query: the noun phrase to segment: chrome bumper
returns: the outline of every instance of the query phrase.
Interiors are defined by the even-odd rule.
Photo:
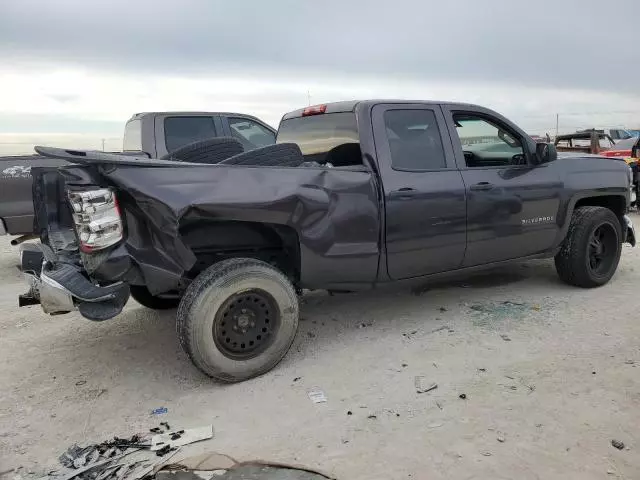
[[[636,238],[635,229],[632,221],[628,215],[624,215],[625,242],[630,244],[634,247],[636,244]]]
[[[39,276],[30,272],[25,272],[24,275],[30,290],[25,294],[19,296],[19,306],[40,304],[44,312],[52,315],[66,313],[77,309],[72,296],[70,292],[60,284],[43,273]]]
[[[44,312],[52,315],[66,313],[78,309],[82,316],[91,320],[100,321],[106,320],[115,316],[121,312],[129,297],[129,286],[121,282],[106,286],[95,285],[79,267],[73,264],[56,261],[53,253],[53,260],[46,260],[42,251],[31,249],[27,252],[21,252],[21,266],[30,290],[25,294],[19,296],[19,306],[40,304]]]

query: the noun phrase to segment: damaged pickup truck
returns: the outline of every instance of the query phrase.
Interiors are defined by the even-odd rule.
[[[241,381],[269,371],[284,357],[295,337],[298,324],[298,297],[304,289],[355,291],[399,282],[412,283],[535,258],[553,257],[561,280],[580,287],[596,287],[607,283],[617,270],[623,242],[635,244],[635,232],[627,214],[631,175],[626,162],[594,157],[558,158],[553,145],[537,144],[507,118],[475,105],[432,102],[362,101],[334,103],[305,108],[283,116],[275,144],[222,158],[215,154],[215,164],[201,164],[39,147],[37,153],[75,163],[59,168],[33,169],[34,204],[42,245],[23,252],[22,267],[32,283],[28,294],[21,296],[21,304],[40,303],[45,312],[57,314],[77,309],[86,319],[104,321],[120,313],[130,296],[146,307],[157,309],[177,308],[177,332],[181,344],[195,365],[207,375],[223,381]]]

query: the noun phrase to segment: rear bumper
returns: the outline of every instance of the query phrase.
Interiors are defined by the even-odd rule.
[[[636,236],[635,229],[633,223],[628,215],[624,215],[624,223],[625,239],[624,241],[634,246],[636,245]]]
[[[129,296],[129,288],[126,283],[120,282],[105,286],[100,286],[93,283],[82,269],[75,265],[59,261],[49,249],[48,253],[46,247],[30,245],[28,249],[21,251],[21,268],[30,290],[25,294],[19,296],[19,306],[40,304],[44,312],[52,315],[66,313],[77,309],[83,317],[96,321],[101,321],[109,319],[119,314],[128,300]]]

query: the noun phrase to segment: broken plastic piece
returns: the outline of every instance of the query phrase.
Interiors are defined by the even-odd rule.
[[[181,446],[212,438],[213,436],[213,425],[206,425],[208,426],[178,431],[180,432],[172,432],[156,435],[153,436],[151,440],[151,450],[156,451],[167,447],[172,448]]]
[[[168,411],[169,410],[165,407],[162,407],[152,410],[151,415],[157,415],[166,414]]]

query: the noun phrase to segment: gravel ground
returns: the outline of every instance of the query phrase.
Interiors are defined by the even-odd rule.
[[[101,324],[89,322],[76,314],[48,317],[37,307],[17,309],[15,297],[25,289],[15,267],[17,253],[4,238],[0,246],[0,307],[5,313],[0,320],[0,472],[17,466],[23,478],[45,472],[68,445],[142,432],[162,421],[185,428],[213,423],[215,439],[193,446],[190,452],[214,450],[242,459],[260,458],[315,466],[342,479],[563,479],[640,478],[640,273],[640,250],[625,245],[619,271],[610,284],[597,290],[582,290],[559,283],[551,261],[529,262],[468,279],[412,292],[393,291],[331,296],[313,293],[304,298],[300,330],[290,353],[276,369],[260,378],[234,385],[215,384],[194,369],[179,347],[174,330],[174,312],[152,312],[131,302],[118,318]],[[328,403],[313,404],[306,394],[315,387],[324,390]],[[438,388],[418,395],[414,377]],[[165,406],[169,412],[161,417],[149,416],[152,409]],[[613,438],[628,446],[620,451],[611,446]]]

